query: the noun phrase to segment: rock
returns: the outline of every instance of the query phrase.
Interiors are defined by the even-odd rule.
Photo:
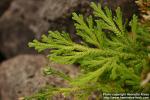
[[[9,6],[12,0],[1,0],[0,3],[0,16],[4,13],[6,9],[8,9]]]
[[[9,8],[5,13],[2,18],[2,20],[6,19],[7,18],[12,19],[10,18],[22,19],[22,22],[26,23],[31,30],[35,33],[40,33],[47,32],[50,26],[49,21],[57,21],[55,20],[62,18],[66,18],[63,16],[70,15],[71,15],[71,12],[75,10],[79,5],[87,5],[87,0],[81,0],[83,1],[77,0],[25,0],[27,1],[21,0],[14,0],[11,4]]]
[[[0,26],[0,46],[1,44],[0,50],[5,57],[5,58],[9,58],[19,54],[32,53],[34,53],[34,49],[33,51],[32,49],[28,47],[28,42],[33,40],[34,39],[34,35],[32,31],[21,21],[22,20],[18,18],[18,19],[11,17],[10,19],[5,17],[4,19],[0,19],[0,21],[1,25],[4,25],[2,26]]]
[[[21,55],[11,59],[4,62],[0,65],[0,89],[1,99],[4,100],[17,100],[17,98],[27,96],[29,96],[41,89],[43,87],[50,84],[57,86],[64,86],[66,85],[64,81],[62,79],[50,76],[45,77],[42,73],[43,69],[48,63],[48,61],[44,56],[40,55]],[[50,65],[60,70],[73,76],[77,74],[77,69],[74,67],[61,65],[55,64],[51,64],[50,62]]]

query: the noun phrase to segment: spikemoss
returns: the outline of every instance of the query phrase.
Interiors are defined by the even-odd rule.
[[[68,81],[68,87],[64,88],[52,87],[46,89],[42,92],[26,98],[27,100],[35,98],[41,100],[46,100],[52,96],[56,95],[61,93],[65,95],[74,94],[75,98],[86,100],[90,96],[92,92],[96,91],[107,92],[149,92],[144,88],[150,84],[141,85],[142,80],[141,77],[142,72],[150,68],[150,64],[149,60],[150,48],[149,49],[150,41],[150,32],[144,27],[138,24],[138,20],[135,14],[132,19],[128,24],[124,24],[122,18],[122,14],[120,8],[116,8],[116,13],[114,16],[111,11],[106,6],[103,11],[100,4],[91,3],[91,6],[94,11],[94,17],[90,16],[85,19],[82,15],[78,15],[74,12],[72,17],[75,22],[76,31],[78,36],[82,37],[82,41],[79,43],[74,42],[70,37],[68,33],[55,31],[54,32],[50,31],[48,35],[49,36],[43,35],[41,41],[33,40],[33,42],[29,43],[29,46],[34,48],[40,52],[46,49],[51,49],[48,57],[51,61],[62,64],[79,64],[82,71],[80,75],[73,79],[63,73],[50,68],[46,69],[45,73],[49,75],[56,75],[63,78],[63,79]],[[130,26],[131,30],[127,30],[126,26]]]

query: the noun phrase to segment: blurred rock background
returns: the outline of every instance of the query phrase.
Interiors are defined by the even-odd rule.
[[[122,10],[124,15],[124,19],[128,18],[130,19],[133,13],[138,14],[138,10],[137,5],[133,2],[136,0],[1,0],[0,3],[0,100],[15,100],[19,97],[32,94],[46,84],[53,83],[57,85],[62,85],[62,81],[57,82],[58,79],[54,78],[49,79],[42,76],[41,70],[48,62],[46,58],[42,55],[37,55],[37,52],[27,46],[28,42],[33,40],[35,38],[40,39],[41,34],[45,33],[49,30],[56,30],[69,32],[73,39],[78,40],[77,36],[75,34],[75,29],[72,22],[71,17],[71,13],[74,12],[81,13],[87,16],[91,13],[91,9],[89,5],[91,1],[96,3],[101,2],[103,6],[107,6],[114,11],[119,5]],[[61,67],[68,71],[70,74],[74,75],[74,72],[69,69],[65,69],[64,65],[57,65],[57,67]]]

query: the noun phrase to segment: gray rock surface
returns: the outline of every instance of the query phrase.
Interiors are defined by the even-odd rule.
[[[4,54],[6,58],[9,58],[19,54],[32,53],[34,53],[34,49],[33,51],[32,49],[28,47],[28,42],[34,39],[34,35],[32,31],[28,28],[26,24],[24,24],[20,18],[16,19],[16,17],[12,17],[10,18],[4,17],[4,19],[0,19],[1,26],[0,27],[0,51]]]
[[[50,84],[56,86],[66,86],[65,82],[62,79],[50,76],[44,77],[42,71],[43,73],[43,69],[48,63],[48,61],[44,56],[40,55],[21,55],[14,58],[8,60],[0,64],[0,88],[1,100],[17,100],[17,98],[25,96],[29,96],[33,94],[39,90],[43,87]],[[72,76],[76,75],[78,71],[77,70],[75,67],[68,66],[56,64],[49,63],[51,66]]]

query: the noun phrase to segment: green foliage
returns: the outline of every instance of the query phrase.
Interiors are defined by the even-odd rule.
[[[150,32],[146,28],[139,25],[138,20],[136,15],[134,15],[128,26],[131,26],[131,31],[126,29],[127,25],[123,24],[122,15],[120,8],[117,8],[115,16],[106,6],[102,11],[101,5],[92,3],[91,6],[94,11],[94,17],[90,16],[85,19],[82,15],[78,15],[75,13],[73,13],[73,19],[75,22],[76,31],[78,36],[82,37],[82,42],[76,43],[70,38],[69,34],[63,32],[61,33],[57,31],[49,31],[49,36],[43,35],[41,41],[35,40],[28,45],[31,47],[33,47],[40,52],[46,49],[50,49],[50,53],[49,53],[48,57],[51,61],[62,64],[79,64],[82,71],[82,73],[74,79],[71,78],[63,73],[50,68],[46,69],[45,73],[49,75],[55,75],[64,79],[68,81],[68,87],[64,88],[56,87],[47,88],[44,92],[36,94],[31,97],[27,97],[27,99],[40,98],[45,98],[37,100],[46,100],[46,96],[47,97],[53,96],[61,93],[65,95],[74,94],[77,99],[82,98],[84,100],[90,96],[92,92],[96,91],[109,92],[140,92],[144,91],[146,92],[144,87],[140,84],[142,80],[141,75],[143,71],[149,69],[150,64],[149,60],[150,48],[149,49],[150,41]]]
[[[44,69],[44,74],[47,75],[55,75],[64,79],[64,80],[71,81],[71,78],[67,75],[61,72],[56,70],[49,67]]]

